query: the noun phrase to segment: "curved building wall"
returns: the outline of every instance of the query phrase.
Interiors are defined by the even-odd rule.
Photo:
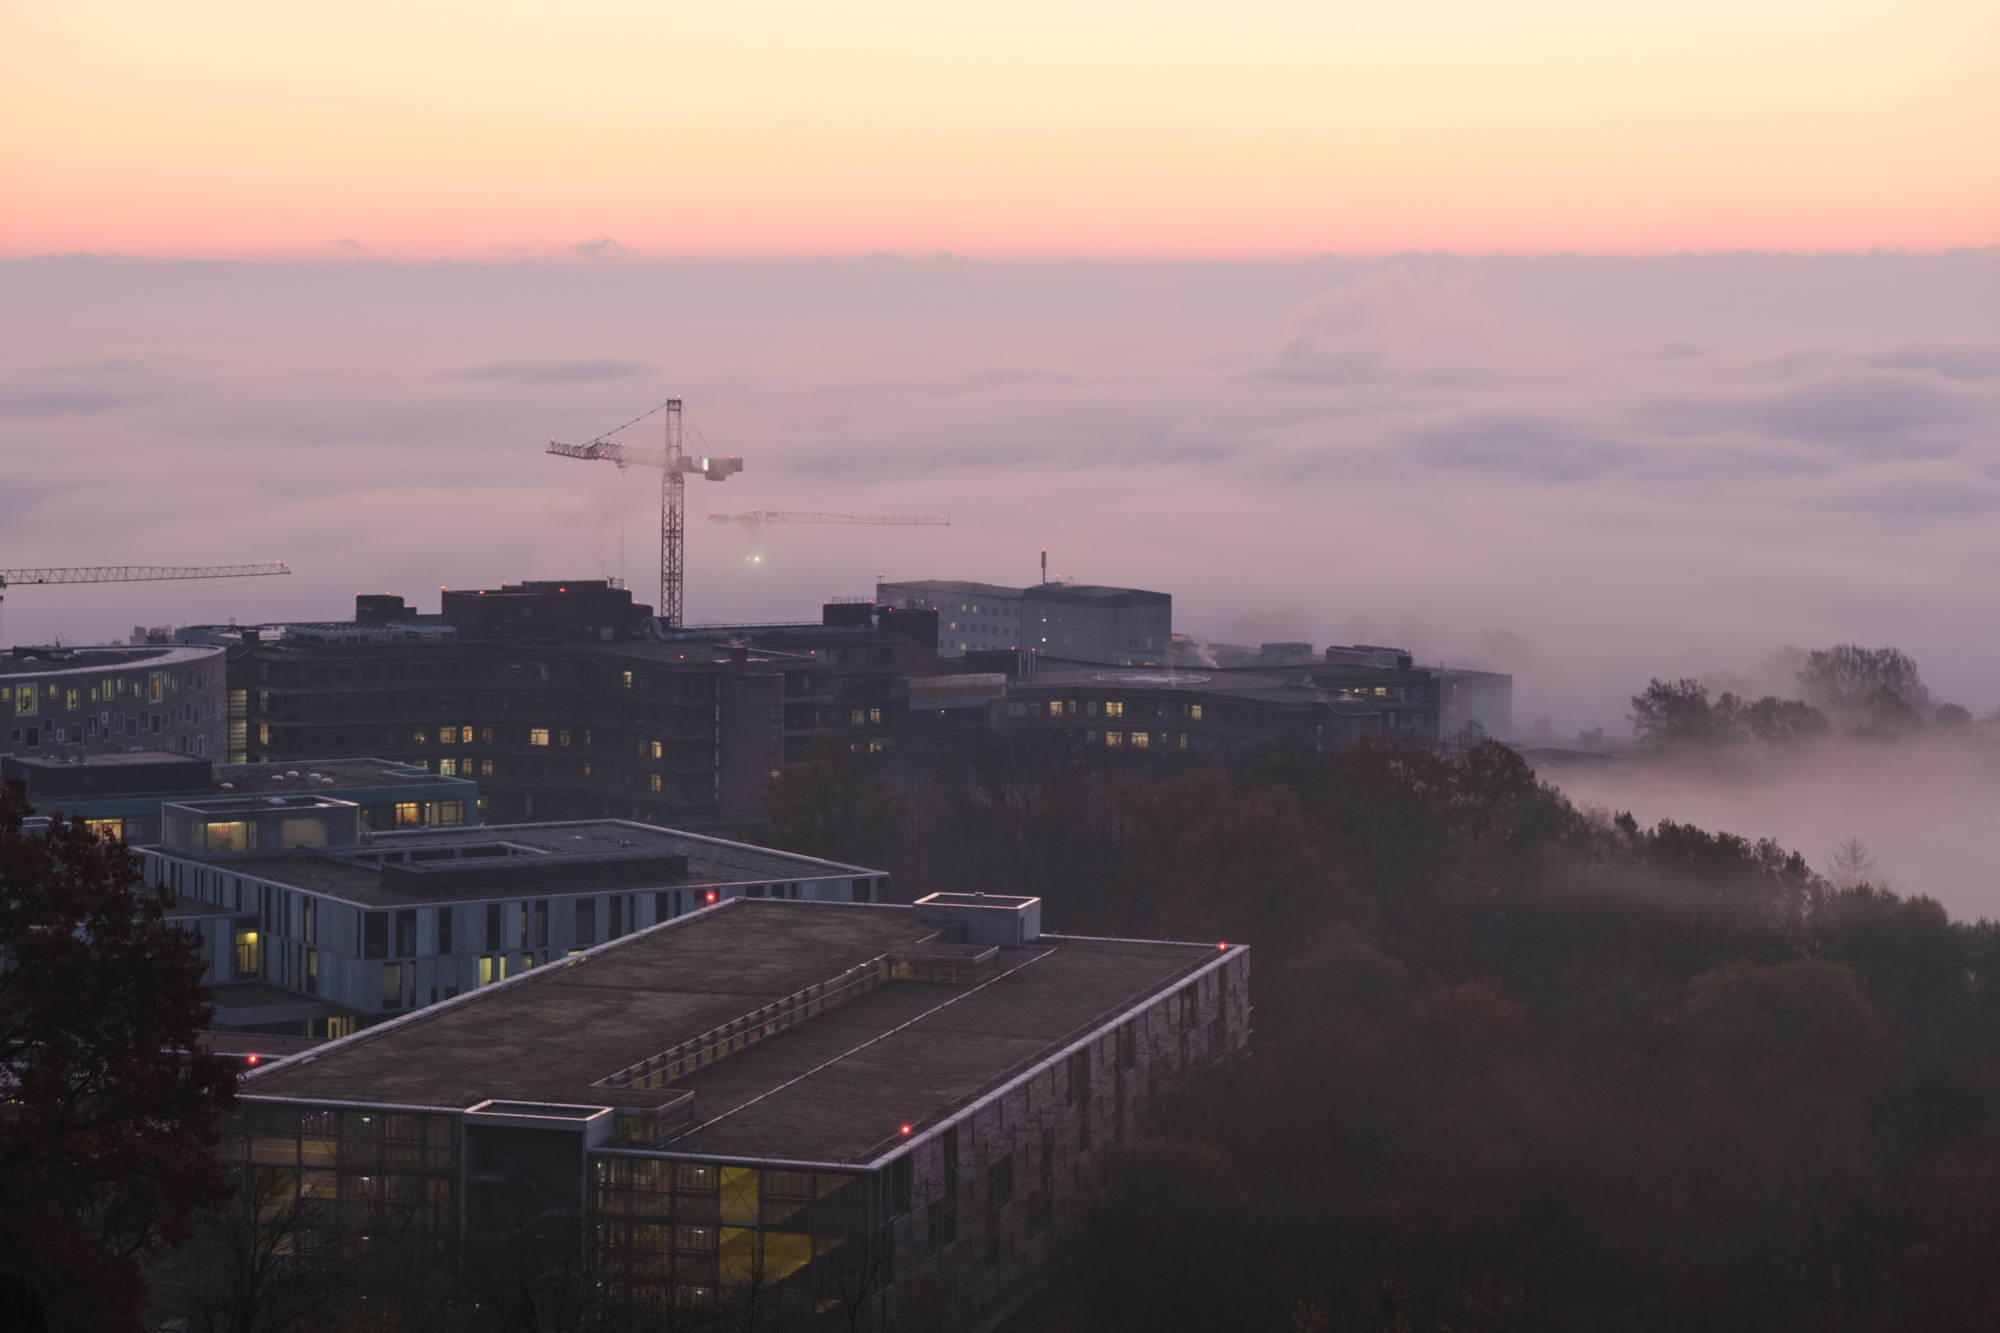
[[[41,758],[151,750],[222,759],[226,720],[223,648],[207,646],[17,650],[0,663],[0,753]]]

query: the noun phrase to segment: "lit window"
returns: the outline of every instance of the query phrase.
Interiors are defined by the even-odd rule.
[[[427,743],[428,735],[427,731],[423,729],[418,729],[413,732],[414,742],[419,745]]]
[[[849,725],[860,725],[865,721],[866,715],[865,709],[855,708],[850,710]]]
[[[1105,745],[1114,747],[1123,744],[1123,733],[1114,731],[1109,731],[1105,733]]]
[[[563,747],[568,747],[571,743],[571,735],[569,729],[561,729],[558,733],[558,744]]]
[[[620,673],[621,681],[623,688],[628,689],[633,688],[633,672],[629,670],[625,670]]]
[[[494,770],[494,761],[490,759],[480,760],[480,776],[488,777],[493,776]]]
[[[395,807],[395,828],[418,827],[422,824],[422,807],[419,802],[398,803]]]
[[[1149,732],[1134,732],[1131,737],[1131,744],[1136,748],[1149,748]]]
[[[15,710],[18,716],[32,714],[36,711],[36,686],[32,684],[16,686],[15,697]]]
[[[68,688],[65,695],[65,706],[68,711],[77,711],[80,706],[80,691],[76,688]]]
[[[455,776],[457,772],[457,761],[450,758],[440,759],[438,771],[441,776]]]
[[[1118,717],[1123,715],[1123,701],[1106,701],[1105,706],[1105,715],[1109,717]]]
[[[259,935],[254,926],[240,926],[234,931],[235,976],[239,978],[257,976],[259,965]]]
[[[1199,704],[1192,704],[1190,713],[1191,719],[1198,722],[1203,719],[1203,705]]]
[[[878,707],[869,709],[869,722],[872,724],[880,724],[882,720],[882,710]]]
[[[545,747],[550,744],[550,734],[548,729],[544,728],[530,729],[529,738],[530,746]]]
[[[650,775],[649,788],[651,791],[658,792],[663,789],[663,780],[660,774],[655,773]]]
[[[647,743],[648,752],[652,758],[658,759],[663,757],[663,743],[658,740],[654,740]]]

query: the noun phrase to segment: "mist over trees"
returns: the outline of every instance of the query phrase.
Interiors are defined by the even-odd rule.
[[[1677,746],[1740,743],[1782,744],[1831,734],[1837,726],[1853,732],[1895,734],[1918,731],[1933,725],[1950,731],[1972,723],[1971,712],[1957,704],[1935,704],[1914,660],[1897,648],[1865,649],[1852,644],[1805,653],[1794,675],[1802,699],[1767,695],[1750,701],[1726,690],[1711,702],[1709,687],[1696,678],[1650,679],[1645,690],[1631,698],[1630,722],[1643,749],[1660,750]]]
[[[1864,847],[1839,885],[1771,842],[1579,811],[1498,743],[1438,747],[1372,738],[1336,755],[1268,750],[1180,762],[1132,762],[1045,738],[1015,737],[963,752],[846,759],[885,801],[879,823],[853,833],[903,889],[1037,893],[1051,931],[1243,941],[1254,946],[1255,1052],[1226,1076],[1156,1109],[1152,1141],[1109,1165],[1084,1254],[1059,1287],[1009,1324],[1011,1330],[1396,1330],[1926,1328],[1988,1326],[2000,1293],[2000,933],[1877,885]],[[824,776],[807,767],[772,783],[770,832],[828,827],[801,815]]]

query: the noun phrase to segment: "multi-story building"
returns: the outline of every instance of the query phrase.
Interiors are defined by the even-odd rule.
[[[855,616],[853,607],[828,606],[822,623],[663,629],[622,589],[592,580],[445,593],[440,616],[415,616],[396,597],[359,598],[356,621],[183,631],[228,644],[232,711],[241,711],[243,759],[296,765],[329,756],[383,755],[442,774],[477,778],[487,821],[610,817],[710,828],[753,809],[755,790],[816,737],[836,736],[877,749],[893,738],[895,681],[936,671],[932,618],[916,613]]]
[[[1264,669],[1042,671],[1013,678],[982,676],[991,726],[1061,728],[1088,744],[1151,750],[1200,750],[1232,745],[1270,743],[1337,749],[1364,734],[1402,734],[1438,741],[1458,734],[1475,722],[1489,734],[1505,738],[1511,730],[1511,677],[1502,674],[1416,666],[1408,652],[1391,649],[1329,649],[1327,661]]]
[[[1173,645],[1171,595],[1159,592],[1054,582],[1023,588],[962,581],[922,580],[878,584],[876,602],[887,607],[935,611],[939,618],[939,651],[949,654],[1010,649],[1084,661],[1123,665],[1157,665],[1167,661]]]
[[[22,647],[0,658],[0,753],[21,756],[77,756],[149,750],[222,758],[225,729],[223,650],[205,645],[77,648]]]
[[[1249,1035],[1248,951],[1238,946],[1082,939],[1041,933],[1039,899],[937,894],[909,906],[739,899],[671,920],[247,1074],[224,1152],[264,1184],[272,1215],[294,1216],[353,1270],[333,1290],[388,1318],[412,1280],[397,1258],[424,1253],[477,1288],[485,1265],[503,1268],[510,1300],[575,1311],[580,1326],[607,1328],[729,1327],[970,1330],[991,1328],[1076,1250],[1087,1200],[1120,1148],[1143,1141],[1153,1100],[1243,1051]]]
[[[875,900],[885,882],[880,872],[622,821],[373,830],[361,804],[335,796],[332,782],[297,788],[289,779],[282,789],[261,788],[163,803],[162,841],[141,849],[147,881],[177,894],[176,918],[199,935],[221,1027],[324,1037],[434,1004],[716,902],[743,896],[850,902]]]
[[[378,831],[478,823],[477,784],[469,780],[432,773],[421,767],[374,759],[336,759],[290,768],[283,764],[219,765],[208,759],[155,751],[64,758],[0,758],[0,777],[22,778],[36,817],[83,816],[99,835],[121,837],[134,844],[157,841],[162,835],[161,813],[165,803],[203,797],[290,795],[302,790],[358,804],[363,826]]]

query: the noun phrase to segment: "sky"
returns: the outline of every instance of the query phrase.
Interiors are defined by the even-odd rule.
[[[701,6],[634,0],[273,5],[257,0],[69,0],[62,4],[0,5],[0,256],[84,252],[203,258],[515,259],[610,249],[647,257],[960,253],[985,258],[1294,258],[1319,254],[1921,250],[1993,244],[1999,211],[2000,9],[1986,0],[1681,0],[1677,3],[1445,0],[1395,6],[1301,0],[924,3],[908,0]]]

